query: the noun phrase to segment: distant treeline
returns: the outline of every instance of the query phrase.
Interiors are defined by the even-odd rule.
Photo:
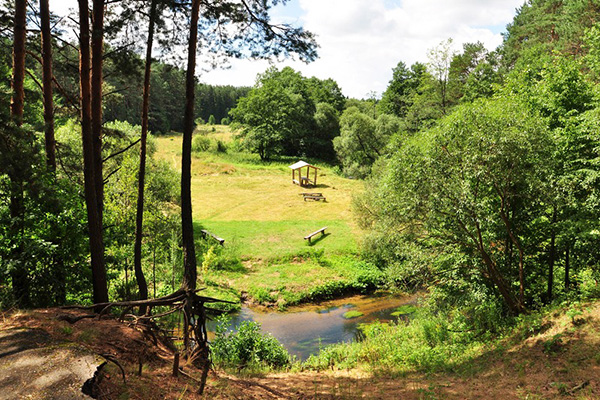
[[[185,104],[185,70],[168,64],[155,63],[152,70],[151,81],[151,94],[149,120],[149,130],[156,134],[163,134],[172,131],[182,132],[183,128],[183,112]],[[106,121],[127,121],[138,126],[141,122],[141,96],[143,80],[143,72],[140,65],[133,74],[124,75],[118,73],[106,76],[106,82],[113,87],[114,93],[107,97],[104,115]],[[235,107],[238,99],[247,95],[250,87],[218,86],[198,83],[196,90],[195,103],[196,118],[202,118],[205,122],[213,115],[217,123],[228,117],[229,110]]]

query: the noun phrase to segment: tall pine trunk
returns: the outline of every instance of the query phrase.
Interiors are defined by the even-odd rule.
[[[18,304],[24,307],[30,306],[30,300],[28,272],[24,264],[23,245],[24,214],[25,210],[23,190],[24,186],[23,179],[17,166],[13,165],[9,174],[10,184],[10,203],[9,207],[11,219],[10,234],[12,245],[11,255],[14,265],[11,275],[14,297]],[[11,117],[16,126],[21,126],[23,122],[24,98],[26,24],[26,16],[27,0],[15,0],[14,30],[13,53],[13,72],[11,84],[12,88],[11,107]],[[15,135],[20,134],[16,130]]]
[[[103,236],[101,220],[96,193],[96,188],[94,162],[94,140],[92,130],[91,95],[90,58],[90,38],[88,0],[79,0],[80,44],[80,100],[84,174],[84,185],[85,199],[87,211],[91,261],[93,292],[93,299],[94,303],[108,302],[108,293],[104,260]]]
[[[104,187],[103,172],[102,149],[102,88],[103,78],[102,74],[103,64],[103,34],[104,12],[104,0],[93,0],[92,25],[91,50],[91,114],[92,122],[93,152],[93,157],[95,180],[95,186],[97,206],[101,228],[103,223],[103,209]]]
[[[52,42],[50,24],[50,16],[48,0],[40,0],[41,37],[42,47],[42,72],[43,94],[44,115],[45,127],[45,145],[47,165],[51,171],[56,171],[56,148],[54,130],[54,110],[52,80],[53,75],[52,68]]]
[[[26,16],[27,0],[15,0],[14,34],[13,49],[13,70],[12,81],[11,116],[17,125],[21,126],[23,121],[24,99],[25,56],[26,28]]]
[[[140,161],[138,177],[138,191],[134,253],[134,269],[139,291],[140,299],[148,299],[148,289],[146,280],[143,271],[141,261],[142,234],[143,222],[144,198],[145,173],[146,163],[146,149],[148,126],[149,108],[150,82],[154,28],[156,16],[156,0],[152,0],[150,14],[145,67],[142,110],[142,121],[140,147]],[[146,306],[140,307],[140,314],[146,314]]]
[[[199,12],[200,0],[193,0],[190,27],[190,32],[188,52],[188,61],[186,75],[186,103],[184,117],[184,127],[182,149],[181,194],[182,236],[184,264],[184,270],[182,288],[192,290],[196,288],[197,270],[194,242],[191,197],[191,148],[192,136],[194,128],[194,100],[197,36]]]

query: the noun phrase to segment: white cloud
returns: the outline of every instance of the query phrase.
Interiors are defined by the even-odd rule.
[[[311,64],[289,61],[276,65],[280,67],[289,65],[300,71],[306,76],[316,76],[321,79],[334,78],[347,96],[362,98],[374,91],[381,95],[392,76],[392,70],[400,60],[409,65],[417,61],[427,62],[426,52],[447,38],[453,38],[456,49],[460,49],[463,43],[480,41],[489,49],[495,49],[503,40],[497,30],[497,26],[504,26],[513,20],[516,8],[522,5],[524,0],[290,0],[286,8],[276,7],[274,19],[300,24],[317,35],[320,58]],[[233,60],[230,69],[202,73],[201,80],[209,84],[253,85],[257,74],[264,71],[270,64],[264,61]],[[57,4],[68,2],[64,0]]]
[[[512,21],[516,10],[524,0],[405,0],[401,1],[379,0],[298,0],[302,13],[298,21],[307,29],[315,33],[320,47],[318,60],[308,65],[287,62],[282,65],[291,65],[307,76],[316,76],[322,79],[331,78],[336,80],[346,95],[361,98],[374,91],[380,94],[384,91],[398,62],[403,61],[409,65],[417,61],[426,62],[427,51],[449,37],[453,38],[457,49],[461,48],[463,43],[481,41],[489,49],[495,49],[502,41],[501,35],[492,30],[499,25],[503,26]],[[214,71],[203,76],[202,80],[209,83],[232,84],[253,84],[256,72],[262,72],[267,64],[248,61],[235,61],[232,69],[223,72]]]

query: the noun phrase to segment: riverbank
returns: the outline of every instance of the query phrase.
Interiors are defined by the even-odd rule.
[[[577,399],[597,399],[600,395],[600,301],[554,309],[522,323],[499,339],[488,340],[476,355],[452,370],[437,372],[407,368],[402,372],[373,368],[373,364],[364,362],[352,369],[340,369],[336,363],[318,372],[304,369],[255,376],[233,375],[217,370],[209,375],[207,391],[203,397],[195,393],[196,382],[183,376],[176,378],[170,377],[171,357],[158,349],[148,354],[140,350],[141,342],[148,351],[154,349],[149,340],[140,336],[139,332],[122,324],[117,335],[114,319],[82,320],[72,325],[55,318],[62,310],[40,310],[5,313],[0,320],[0,330],[5,333],[25,329],[36,329],[51,340],[55,348],[67,350],[73,343],[92,353],[111,352],[125,367],[127,383],[123,384],[117,367],[113,364],[106,367],[102,399],[128,398],[133,399],[317,399],[435,399],[560,399],[566,396]],[[148,358],[143,364],[142,376],[137,376],[139,354],[147,354]],[[0,341],[0,355],[10,352],[7,341]],[[0,393],[6,393],[7,379],[0,381]],[[3,364],[13,375],[21,373],[11,365]],[[185,365],[183,369],[193,376],[197,371]],[[398,347],[398,342],[389,342],[389,348]],[[367,355],[369,344],[362,344]]]
[[[291,307],[284,312],[280,312],[266,307],[253,307],[243,306],[241,310],[230,314],[228,318],[228,328],[235,330],[244,322],[255,322],[259,324],[262,332],[271,335],[278,340],[297,361],[304,361],[329,345],[353,341],[362,336],[361,328],[366,324],[375,322],[395,324],[399,319],[405,318],[416,309],[416,304],[421,295],[395,295],[385,292],[380,292],[370,295],[352,296],[334,300],[324,301],[317,304],[307,304],[300,306]],[[209,334],[216,331],[217,321],[209,321],[208,326]]]

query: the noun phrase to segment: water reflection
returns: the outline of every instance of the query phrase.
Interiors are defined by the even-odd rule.
[[[391,315],[399,306],[416,303],[416,297],[394,297],[393,296],[359,296],[323,303],[317,306],[313,305],[295,308],[285,312],[270,311],[266,312],[243,307],[241,311],[232,315],[231,323],[234,330],[244,321],[255,321],[261,324],[263,332],[269,332],[283,344],[292,355],[304,360],[311,354],[317,353],[320,347],[335,343],[351,341],[357,339],[358,324],[369,323],[378,320],[382,322],[395,321],[399,318]],[[363,315],[356,318],[346,319],[342,316],[349,310],[359,310]],[[208,324],[209,330],[214,332],[215,326],[213,321]]]

